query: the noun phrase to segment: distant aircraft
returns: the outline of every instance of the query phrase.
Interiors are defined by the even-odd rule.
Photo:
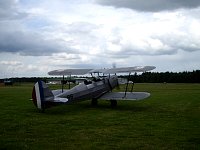
[[[9,85],[13,85],[13,81],[10,79],[6,79],[5,81],[4,79],[4,84],[5,86]]]
[[[110,100],[112,107],[116,106],[118,100],[140,100],[149,97],[151,93],[143,92],[132,92],[133,89],[131,89],[131,92],[126,91],[128,90],[129,79],[132,72],[144,72],[152,70],[157,67],[151,66],[137,66],[135,67],[114,68],[110,69],[74,69],[56,70],[48,72],[49,75],[56,75],[54,76],[62,75],[64,81],[64,76],[67,75],[71,76],[72,75],[80,75],[91,74],[94,79],[90,81],[86,80],[78,85],[68,90],[63,90],[63,84],[62,89],[54,90],[50,90],[47,84],[42,81],[38,81],[34,86],[32,92],[32,98],[33,102],[37,108],[43,111],[47,108],[58,105],[63,104],[68,104],[85,100],[91,99],[91,105],[97,105],[98,101],[96,100],[101,99],[106,100]],[[127,80],[125,91],[123,92],[112,92],[113,89],[119,85],[118,80],[117,73],[128,73],[129,75],[128,82]],[[102,78],[93,76],[96,73],[99,75],[99,73],[107,74],[107,77],[103,76]]]

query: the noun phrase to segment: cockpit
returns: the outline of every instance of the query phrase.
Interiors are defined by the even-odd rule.
[[[84,80],[84,83],[85,85],[92,84],[92,81],[88,80]]]
[[[85,85],[92,84],[92,83],[102,81],[99,77],[92,77],[92,79],[90,80],[86,79],[85,81],[84,79],[84,83]]]

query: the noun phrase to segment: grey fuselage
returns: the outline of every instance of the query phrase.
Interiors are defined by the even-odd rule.
[[[113,76],[104,77],[106,78],[90,81],[86,81],[78,85],[67,91],[64,91],[64,92],[57,95],[56,96],[56,97],[63,98],[67,98],[68,100],[67,104],[68,103],[70,103],[85,100],[93,99],[97,99],[103,95],[104,94],[110,91],[118,85],[118,79],[116,75],[111,75]]]

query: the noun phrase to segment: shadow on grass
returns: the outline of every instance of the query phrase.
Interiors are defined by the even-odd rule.
[[[36,109],[34,110],[33,108],[32,112],[35,113],[39,113],[51,115],[59,115],[74,114],[72,115],[83,113],[87,113],[91,111],[104,112],[106,113],[106,111],[121,112],[148,112],[152,110],[152,107],[148,105],[136,103],[137,104],[129,103],[124,103],[123,105],[123,102],[118,104],[116,107],[111,107],[109,102],[106,102],[100,103],[96,106],[92,106],[90,102],[91,101],[84,101],[86,102],[74,103],[76,104],[62,105],[46,109],[44,112],[40,111]]]

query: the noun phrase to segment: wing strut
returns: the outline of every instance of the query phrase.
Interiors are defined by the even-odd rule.
[[[71,87],[70,86],[71,76],[70,74],[69,83],[69,90]]]
[[[126,86],[124,97],[125,99],[127,91],[130,78],[131,72],[129,72],[129,74]]]
[[[134,82],[132,81],[131,93],[132,91],[133,93]]]
[[[63,74],[62,85],[62,93],[63,93],[64,81],[64,76]]]

